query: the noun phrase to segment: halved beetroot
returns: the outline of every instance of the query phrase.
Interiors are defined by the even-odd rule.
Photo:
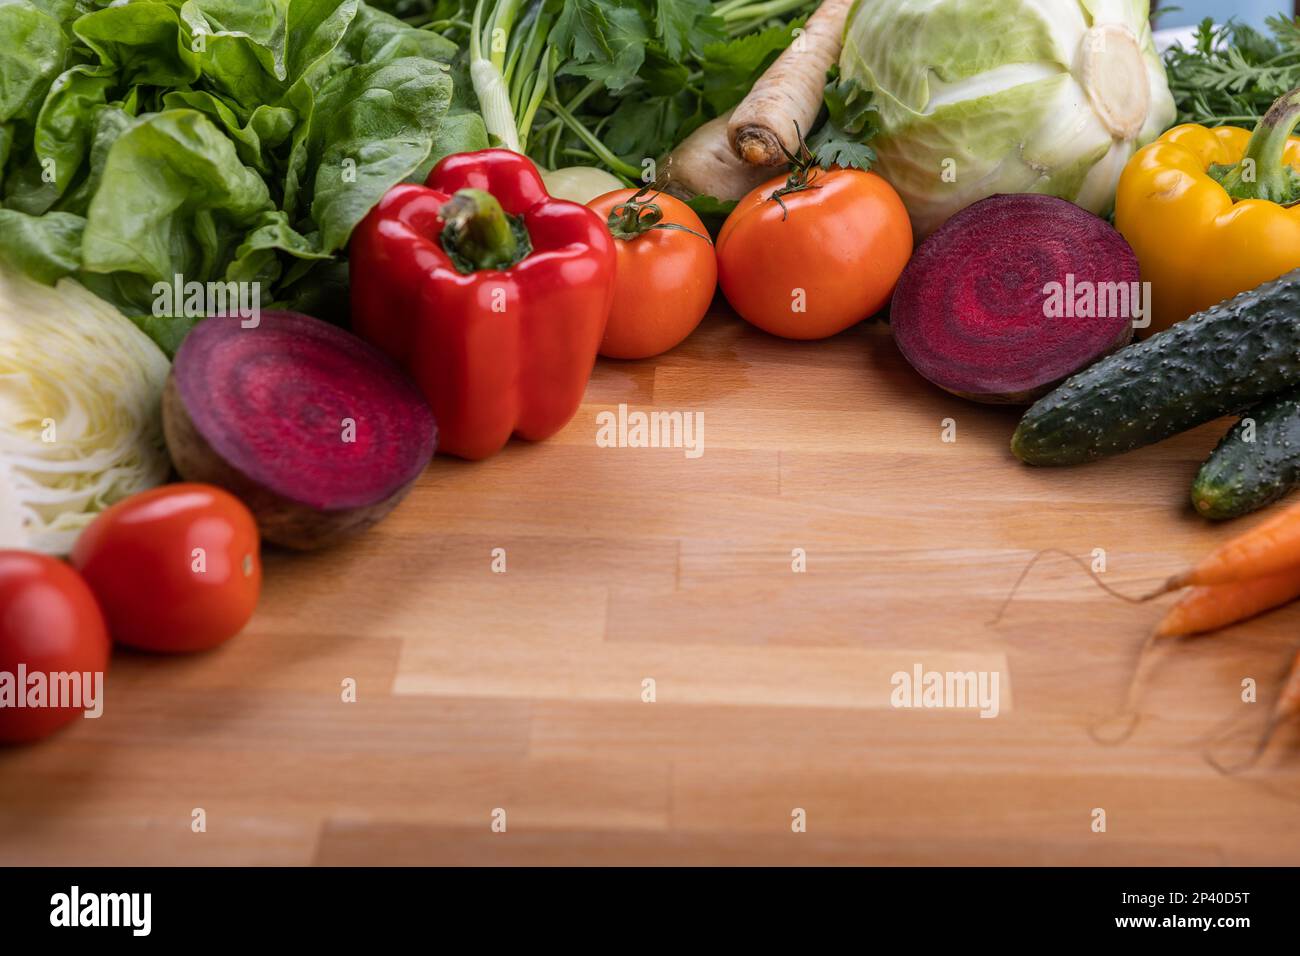
[[[265,539],[292,548],[314,548],[375,523],[393,509],[435,453],[436,428],[432,413],[421,393],[386,356],[341,328],[296,312],[263,311],[258,326],[244,329],[239,318],[211,317],[194,326],[178,351],[163,394],[164,429],[171,457],[179,473],[188,480],[213,483],[231,491],[249,506]]]
[[[902,353],[918,372],[941,388],[978,402],[1019,404],[1031,402],[1070,375],[1129,343],[1143,304],[1137,258],[1123,237],[1105,221],[1067,201],[1047,195],[998,195],[974,204],[952,218],[919,247],[897,285],[891,308],[892,332]]]

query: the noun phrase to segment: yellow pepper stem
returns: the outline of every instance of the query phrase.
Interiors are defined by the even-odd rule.
[[[1287,206],[1300,200],[1300,174],[1283,159],[1290,137],[1300,122],[1300,90],[1294,90],[1278,99],[1258,124],[1242,161],[1236,165],[1212,167],[1209,172],[1224,188],[1234,200],[1260,199]]]

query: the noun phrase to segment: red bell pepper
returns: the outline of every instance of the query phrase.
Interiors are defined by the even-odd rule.
[[[501,148],[447,156],[433,169],[424,186],[405,184],[392,188],[354,231],[349,249],[353,329],[407,368],[430,402],[438,425],[440,450],[474,461],[495,454],[515,435],[528,440],[548,439],[576,413],[594,364],[612,303],[616,255],[612,236],[603,220],[585,206],[549,197],[534,164],[526,157]]]

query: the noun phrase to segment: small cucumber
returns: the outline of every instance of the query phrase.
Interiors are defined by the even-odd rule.
[[[1300,273],[1300,269],[1204,311],[1150,338],[1121,350],[1076,375],[1027,410],[1012,439],[1012,452],[1030,465],[1064,465],[1084,463],[1149,445],[1226,414],[1237,413],[1300,384]]]
[[[1244,515],[1276,501],[1300,484],[1300,388],[1274,398],[1253,409],[1227,434],[1201,469],[1192,487],[1192,500],[1197,511],[1209,519],[1227,519]]]

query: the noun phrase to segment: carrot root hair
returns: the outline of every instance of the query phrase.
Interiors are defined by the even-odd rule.
[[[1095,742],[1109,746],[1116,746],[1130,739],[1141,722],[1140,699],[1155,665],[1150,654],[1159,639],[1159,634],[1153,633],[1146,638],[1139,650],[1136,665],[1127,690],[1123,709],[1089,728],[1089,734]],[[1118,734],[1103,733],[1104,728],[1118,725],[1122,720],[1123,726]]]
[[[1161,636],[1154,632],[1146,638],[1139,651],[1134,673],[1125,696],[1125,703],[1122,710],[1089,726],[1088,733],[1097,743],[1109,746],[1121,744],[1131,738],[1141,722],[1139,700],[1151,672],[1150,652]],[[1144,604],[1167,593],[1168,584],[1153,593],[1139,597],[1133,597],[1117,590],[1105,582],[1089,563],[1076,555],[1058,548],[1047,548],[1034,554],[1019,576],[990,625],[996,625],[1002,620],[1019,590],[1036,564],[1047,555],[1063,556],[1082,568],[1097,586],[1111,597],[1129,604]]]
[[[1206,761],[1217,771],[1225,776],[1232,776],[1252,769],[1266,753],[1278,730],[1285,724],[1300,715],[1300,653],[1298,653],[1292,665],[1283,679],[1278,703],[1262,731],[1251,753],[1246,760],[1234,765],[1226,765],[1213,753],[1213,747],[1241,735],[1242,729],[1226,732],[1213,741],[1204,754]]]
[[[1165,593],[1163,590],[1143,597],[1133,597],[1120,592],[1102,580],[1099,574],[1083,559],[1060,548],[1046,548],[1033,555],[1017,579],[1010,592],[1000,607],[995,617],[989,623],[991,627],[1000,623],[1029,574],[1038,562],[1045,556],[1054,555],[1065,557],[1081,567],[1091,578],[1094,583],[1106,593],[1112,597],[1130,604],[1144,604]]]
[[[1223,763],[1214,752],[1214,747],[1225,743],[1242,735],[1242,730],[1226,733],[1213,742],[1204,752],[1204,760],[1222,776],[1234,776],[1248,771],[1258,764],[1269,747],[1280,721],[1273,717],[1268,723],[1249,754],[1243,761],[1231,764]]]

